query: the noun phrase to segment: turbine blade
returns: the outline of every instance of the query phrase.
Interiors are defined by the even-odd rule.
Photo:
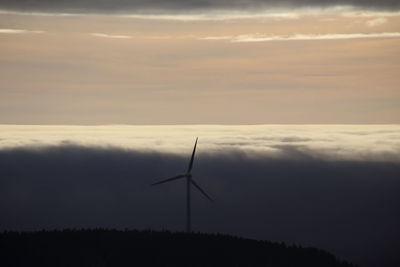
[[[211,201],[213,201],[213,200],[200,186],[195,182],[193,178],[190,179],[190,180],[193,185],[207,198]]]
[[[192,169],[193,165],[193,164],[195,153],[196,148],[197,144],[198,138],[197,136],[195,143],[191,158],[188,169],[187,173],[190,173]]]
[[[164,183],[178,179],[186,177],[186,175],[178,175],[158,182],[151,184],[152,186],[155,185],[156,185]]]

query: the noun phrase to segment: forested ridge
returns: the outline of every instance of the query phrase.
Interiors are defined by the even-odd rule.
[[[354,265],[337,259],[334,255],[316,248],[305,248],[295,245],[254,240],[219,234],[189,233],[174,233],[166,231],[161,232],[148,230],[144,231],[128,230],[123,231],[119,230],[95,229],[93,230],[73,230],[22,232],[11,232],[7,231],[0,234],[0,266],[50,266],[54,267],[61,266],[87,267],[94,266],[199,266],[257,266],[284,267],[288,266],[327,267],[339,266],[344,267],[354,267]]]

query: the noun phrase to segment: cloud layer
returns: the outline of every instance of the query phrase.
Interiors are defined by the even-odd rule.
[[[304,34],[282,35],[255,34],[251,34],[232,36],[214,36],[199,38],[201,40],[228,40],[231,42],[258,42],[281,41],[307,41],[330,40],[336,40],[357,39],[380,38],[400,38],[400,32],[383,32],[379,33],[357,33],[335,34]],[[376,26],[381,24],[383,22],[380,20],[370,20],[368,26]]]
[[[126,125],[104,126],[46,126],[0,125],[0,149],[5,149],[17,147],[35,147],[74,144],[91,147],[114,147],[144,151],[153,151],[180,155],[189,153],[196,136],[199,136],[199,143],[201,151],[208,153],[212,153],[237,149],[249,155],[263,154],[278,158],[282,156],[285,149],[295,149],[312,157],[317,155],[325,160],[387,161],[394,162],[400,162],[400,126],[396,125],[250,125],[234,126],[212,125],[152,126],[130,126]]]
[[[325,8],[334,6],[351,6],[364,9],[394,10],[399,10],[400,6],[399,1],[393,0],[384,0],[380,1],[366,0],[339,0],[335,1],[317,0],[302,0],[298,1],[290,0],[283,1],[275,0],[250,0],[242,1],[212,0],[198,1],[200,0],[191,1],[177,0],[155,1],[143,1],[139,0],[127,1],[122,0],[110,1],[103,0],[99,1],[91,0],[75,1],[55,0],[57,1],[41,0],[36,1],[22,0],[4,0],[0,2],[0,8],[5,9],[23,11],[45,11],[68,12],[99,12],[103,13],[116,12],[127,12],[140,13],[144,12],[157,13],[182,13],[190,11],[225,10],[252,10],[278,8]]]
[[[118,39],[127,39],[131,38],[131,36],[123,35],[113,35],[102,33],[90,33],[90,35],[97,37],[107,38]]]
[[[395,266],[399,264],[400,216],[398,210],[400,183],[400,163],[342,160],[326,161],[317,154],[307,153],[294,146],[280,146],[281,155],[278,159],[267,153],[250,155],[239,149],[234,149],[210,153],[205,153],[200,144],[193,171],[194,178],[216,201],[211,203],[195,190],[193,194],[193,226],[196,231],[227,233],[261,239],[299,243],[329,250],[342,258],[356,262],[366,267]],[[185,184],[181,180],[151,188],[150,183],[181,173],[186,170],[189,156],[115,148],[85,147],[65,144],[60,146],[0,149],[0,212],[2,216],[0,229],[28,230],[37,229],[96,227],[183,230],[184,226],[184,214]]]
[[[155,187],[149,187],[152,182],[185,172],[195,137],[200,136],[194,168],[194,179],[217,201],[210,203],[199,194],[194,192],[194,229],[208,232],[221,232],[261,239],[300,243],[326,249],[345,259],[369,266],[394,266],[400,262],[397,251],[400,238],[398,209],[400,184],[400,125],[289,125],[221,126],[217,125],[177,126],[27,126],[0,125],[0,212],[2,219],[0,229],[28,230],[45,228],[86,227],[147,228],[181,230],[184,224],[184,184],[180,181]]]
[[[33,33],[44,33],[44,31],[36,30],[17,29],[0,29],[0,34],[16,34]]]

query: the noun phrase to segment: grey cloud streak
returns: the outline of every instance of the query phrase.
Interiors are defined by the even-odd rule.
[[[234,36],[212,36],[208,37],[198,38],[200,40],[212,40],[216,41],[221,40],[227,40],[234,43],[249,42],[259,42],[282,41],[309,41],[332,40],[360,39],[379,38],[400,38],[400,32],[382,32],[378,33],[357,33],[335,34],[307,34],[281,35],[255,34],[249,34]]]
[[[4,9],[20,11],[64,12],[79,13],[94,12],[107,13],[111,12],[150,13],[182,13],[190,11],[227,10],[251,10],[281,8],[323,8],[335,6],[352,6],[358,8],[367,9],[390,10],[400,10],[400,2],[396,0],[384,0],[380,1],[370,0],[338,0],[334,1],[324,0],[288,0],[284,1],[278,0],[236,0],[232,1],[224,0],[193,0],[189,1],[183,0],[134,0],[130,1],[120,0],[111,1],[101,0],[92,0],[70,1],[64,0],[38,0],[34,1],[26,0],[2,0],[0,3],[0,9]]]
[[[18,34],[35,33],[45,33],[45,31],[35,30],[16,29],[0,29],[0,34]]]
[[[272,157],[267,153],[248,154],[239,149],[232,149],[225,152],[198,153],[193,171],[195,179],[216,201],[211,204],[195,191],[193,196],[194,212],[193,222],[195,230],[207,232],[220,232],[262,239],[299,243],[329,250],[344,259],[353,261],[367,267],[400,265],[398,252],[400,238],[398,204],[400,200],[400,164],[393,162],[338,160],[326,160],[313,152],[293,145],[283,146],[276,147],[283,152],[280,158]],[[67,144],[62,146],[8,148],[0,150],[0,230],[27,230],[38,229],[96,227],[182,230],[184,226],[184,183],[179,181],[156,187],[149,186],[152,182],[178,173],[187,167],[188,155],[177,156],[173,154],[112,148],[85,147]]]

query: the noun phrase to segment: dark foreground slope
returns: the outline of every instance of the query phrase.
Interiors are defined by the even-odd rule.
[[[337,260],[332,254],[313,248],[303,248],[295,246],[288,246],[284,244],[246,239],[223,235],[197,234],[144,231],[127,231],[105,230],[75,230],[28,232],[23,233],[7,232],[0,234],[0,266],[72,266],[76,267],[105,266],[196,266],[293,266],[322,267],[341,266],[346,267],[354,265]]]

